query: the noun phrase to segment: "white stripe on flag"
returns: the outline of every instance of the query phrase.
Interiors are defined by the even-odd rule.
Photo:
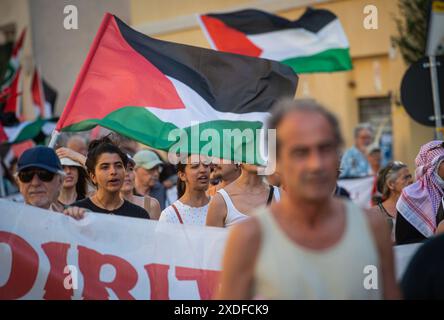
[[[329,49],[342,48],[348,48],[349,44],[339,20],[335,19],[324,27],[317,33],[313,33],[301,28],[297,29],[290,29],[271,32],[255,35],[249,35],[248,38],[257,46],[263,50],[261,57],[279,61],[290,58],[302,56],[310,56]]]
[[[201,123],[216,120],[245,121],[257,121],[264,122],[269,115],[267,112],[254,112],[239,114],[238,113],[222,112],[216,110],[194,90],[185,84],[171,77],[168,77],[176,89],[179,96],[185,105],[185,109],[177,109],[171,110],[152,107],[147,107],[147,109],[163,121],[169,122],[180,128],[185,128],[191,126],[195,122]]]
[[[31,123],[30,121],[24,121],[26,122],[22,122],[18,125],[13,127],[4,127],[4,130],[6,134],[8,137],[8,141],[11,142],[15,141],[21,132],[25,127]]]

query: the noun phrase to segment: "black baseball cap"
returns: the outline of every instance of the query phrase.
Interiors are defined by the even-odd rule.
[[[17,172],[23,171],[28,168],[34,167],[43,169],[53,173],[56,173],[63,170],[61,163],[57,155],[53,149],[48,147],[42,146],[38,146],[27,150],[21,155],[17,163]]]

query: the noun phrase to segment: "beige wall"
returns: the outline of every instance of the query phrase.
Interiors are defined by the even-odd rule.
[[[393,102],[400,97],[399,91],[400,83],[405,70],[405,66],[398,51],[391,48],[390,36],[396,34],[396,27],[392,17],[398,13],[396,0],[344,0],[342,1],[326,1],[322,3],[313,2],[314,7],[327,9],[333,11],[339,18],[349,39],[351,53],[354,67],[353,71],[319,74],[301,75],[296,97],[314,98],[334,112],[340,119],[347,147],[353,144],[352,129],[358,122],[358,98],[393,96]],[[230,10],[234,5],[238,6],[247,3],[247,1],[228,1],[224,0],[200,1],[175,0],[163,1],[152,1],[132,0],[131,5],[131,12],[134,25],[148,24],[165,19],[183,18],[183,16],[219,10]],[[414,159],[421,145],[433,138],[433,129],[418,124],[408,117],[403,107],[393,103],[392,108],[394,144],[394,158],[408,163],[413,170],[414,164]],[[196,25],[189,28],[165,33],[158,33],[153,36],[159,39],[210,48],[209,44],[200,28]],[[364,14],[362,9],[369,4],[375,5],[378,10],[378,30],[366,30],[363,25]],[[295,8],[276,12],[289,19],[296,19],[301,15],[305,7],[297,8],[299,2],[295,0]]]
[[[129,2],[120,0],[72,0],[68,1],[40,0],[30,0],[29,5],[31,14],[32,32],[34,39],[33,44],[35,61],[40,67],[42,73],[48,82],[58,90],[56,110],[57,115],[61,113],[70,94],[102,19],[106,12],[111,12],[117,15],[125,22],[130,23]],[[63,21],[66,15],[62,11],[67,4],[76,6],[78,10],[78,29],[66,30],[63,25]]]

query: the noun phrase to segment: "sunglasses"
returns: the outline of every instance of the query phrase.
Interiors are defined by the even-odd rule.
[[[56,174],[45,170],[28,170],[26,171],[22,171],[18,173],[18,177],[21,182],[26,183],[30,183],[33,178],[36,173],[37,175],[40,180],[44,182],[48,182],[52,181],[55,175]]]

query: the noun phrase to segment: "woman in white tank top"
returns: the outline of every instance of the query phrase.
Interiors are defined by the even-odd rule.
[[[162,211],[159,221],[174,223],[200,225],[205,225],[206,217],[208,210],[208,206],[210,198],[206,195],[207,188],[208,190],[210,169],[208,164],[201,161],[199,162],[191,162],[194,157],[190,156],[187,164],[181,163],[178,164],[178,197],[179,199]]]

